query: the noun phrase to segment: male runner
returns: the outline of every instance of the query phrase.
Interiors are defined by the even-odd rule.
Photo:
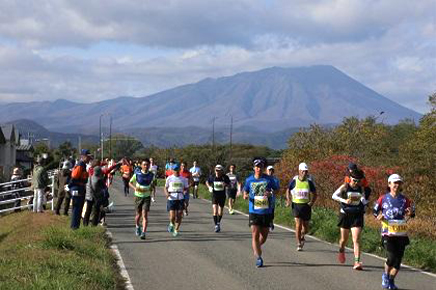
[[[223,166],[218,164],[215,168],[215,174],[210,176],[206,183],[209,189],[212,194],[213,218],[214,219],[215,229],[214,229],[216,233],[220,232],[221,228],[220,224],[223,214],[223,210],[225,205],[226,195],[226,187],[230,186],[230,181],[227,175],[226,176],[223,172],[224,169]]]
[[[226,175],[229,177],[230,183],[227,194],[228,196],[229,214],[232,215],[234,214],[234,210],[233,208],[236,197],[240,192],[241,190],[241,184],[239,180],[239,178],[235,171],[236,167],[233,163],[229,167],[229,171]]]
[[[249,199],[249,226],[251,227],[252,237],[252,246],[254,254],[257,259],[256,262],[256,267],[263,267],[262,251],[261,246],[266,242],[268,235],[271,222],[271,208],[272,210],[271,201],[272,191],[277,189],[275,184],[271,177],[263,173],[265,168],[266,160],[262,158],[255,158],[253,161],[254,169],[254,173],[246,179],[243,191],[243,195],[244,199]]]
[[[185,178],[189,181],[188,182],[189,187],[192,183],[192,179],[190,171],[187,168],[187,163],[185,162],[181,162],[181,166],[179,174],[180,174],[180,176]],[[188,209],[190,196],[189,193],[189,188],[188,190],[184,196],[184,207],[185,215],[188,216]]]
[[[270,231],[273,231],[274,229],[274,216],[275,210],[276,194],[279,190],[280,186],[280,182],[279,179],[274,176],[274,172],[275,170],[273,166],[268,166],[267,169],[267,174],[272,178],[275,183],[277,189],[273,191],[271,199],[272,208],[271,209],[271,220]]]
[[[135,190],[135,197],[136,217],[135,215],[136,235],[139,236],[143,241],[146,237],[146,232],[148,224],[148,214],[150,207],[151,198],[150,196],[154,186],[153,184],[154,176],[149,170],[150,161],[148,159],[144,159],[141,164],[141,171],[136,171],[133,175],[130,181],[129,186]],[[142,228],[141,230],[140,221],[142,215]]]
[[[309,222],[311,218],[311,209],[317,197],[315,185],[312,180],[308,178],[308,171],[309,169],[306,163],[299,163],[299,174],[292,179],[286,192],[286,206],[290,206],[292,203],[292,210],[295,221],[297,245],[297,251],[302,251],[305,241],[305,235],[309,230]]]
[[[178,236],[183,215],[184,199],[184,194],[188,191],[189,187],[188,181],[186,178],[179,176],[179,166],[177,165],[171,169],[172,173],[166,180],[165,188],[164,188],[167,199],[167,210],[169,213],[169,221],[168,232],[172,233],[173,237]]]
[[[193,163],[193,167],[189,168],[191,169],[189,170],[192,176],[193,182],[193,197],[194,199],[198,197],[198,186],[200,181],[201,173],[202,175],[201,168],[197,166],[197,161],[194,161]]]
[[[152,193],[152,199],[151,197],[152,202],[156,202],[156,190],[157,182],[158,166],[154,163],[154,159],[152,158],[150,158],[150,170],[154,175],[154,179],[153,181],[154,185]]]

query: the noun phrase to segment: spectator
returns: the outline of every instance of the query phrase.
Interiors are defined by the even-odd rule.
[[[71,196],[73,202],[71,222],[71,228],[74,230],[80,228],[80,223],[81,215],[83,208],[85,200],[86,189],[86,185],[88,181],[89,174],[86,170],[86,166],[92,158],[90,151],[86,149],[82,149],[81,154],[80,160],[73,169],[70,180],[69,185]]]
[[[62,206],[62,204],[65,200],[63,214],[67,216],[68,216],[68,212],[70,204],[71,198],[71,196],[68,190],[68,185],[70,181],[71,175],[71,162],[66,160],[63,164],[62,168],[57,174],[57,201],[55,209],[55,214],[60,215],[60,210]]]
[[[16,181],[21,180],[23,179],[21,170],[19,170],[21,169],[17,167],[13,169],[13,173],[11,177],[10,181]],[[11,190],[16,190],[25,187],[24,183],[22,182],[18,182],[13,184],[12,183]],[[15,210],[15,212],[21,211],[21,208],[18,208],[19,207],[21,206],[21,200],[19,199],[14,202],[14,206],[12,207],[18,207]],[[16,199],[21,197],[21,192],[23,191],[17,191],[12,193],[12,198]]]
[[[44,195],[49,183],[48,175],[46,169],[43,167],[45,158],[37,157],[36,164],[33,171],[32,183],[31,187],[34,191],[33,206],[33,212],[43,213],[43,209]]]

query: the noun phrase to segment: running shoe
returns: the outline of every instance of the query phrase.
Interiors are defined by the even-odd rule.
[[[173,237],[177,237],[179,233],[178,231],[174,229],[173,234],[172,232]]]
[[[141,235],[142,231],[142,230],[140,226],[136,226],[136,235],[139,236]]]
[[[172,233],[174,230],[174,225],[173,224],[169,224],[168,227],[168,229],[167,229],[169,233]]]
[[[399,288],[394,284],[394,280],[393,278],[389,278],[389,282],[388,280],[389,284],[388,289],[392,289],[395,290]]]
[[[345,264],[346,259],[345,252],[339,252],[338,255],[338,261],[343,264],[344,262]]]
[[[382,276],[382,288],[385,289],[389,289],[389,277],[387,273],[383,273]]]
[[[263,259],[260,257],[258,257],[256,261],[256,267],[258,268],[263,267]]]
[[[140,239],[145,240],[146,239],[146,235],[145,232],[142,232],[140,236]]]
[[[156,202],[155,198],[152,197],[151,200],[153,203]]]
[[[297,251],[302,251],[303,249],[302,245],[298,245],[297,247]]]
[[[232,208],[230,211],[229,209],[229,214],[232,215],[234,215],[234,210]]]
[[[219,225],[215,225],[215,226],[214,230],[216,234],[217,233],[221,230],[220,229]]]
[[[363,270],[362,263],[360,262],[355,262],[353,268],[355,270]]]

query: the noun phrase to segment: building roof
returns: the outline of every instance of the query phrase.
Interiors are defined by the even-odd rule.
[[[5,141],[11,141],[14,143],[18,143],[18,135],[16,132],[16,130],[13,124],[4,124],[6,125],[1,125],[0,127],[4,137]]]
[[[16,150],[19,151],[33,151],[33,146],[31,145],[21,145],[17,147]]]

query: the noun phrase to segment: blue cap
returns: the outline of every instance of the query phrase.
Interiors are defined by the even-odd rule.
[[[84,155],[82,156],[87,155],[91,155],[90,150],[86,149],[82,149],[81,151],[81,155]]]

